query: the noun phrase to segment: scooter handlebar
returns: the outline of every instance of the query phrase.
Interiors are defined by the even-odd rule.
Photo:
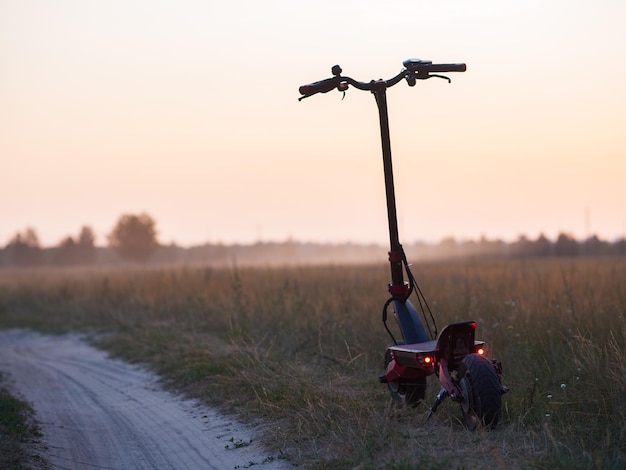
[[[407,71],[411,72],[426,73],[433,72],[437,73],[455,72],[466,72],[466,64],[462,63],[440,64],[434,64],[431,62],[433,61],[413,58],[404,61],[403,64]]]
[[[452,64],[432,64],[428,66],[426,70],[433,72],[445,73],[448,72],[466,72],[466,63],[454,63]]]
[[[326,79],[307,84],[299,87],[300,94],[308,96],[312,95],[316,93],[326,93],[338,86],[339,82],[339,77],[335,77]]]
[[[345,91],[349,85],[361,90],[367,90],[372,91],[381,87],[389,87],[395,85],[405,77],[412,87],[415,83],[416,79],[425,79],[433,77],[444,78],[448,78],[435,73],[460,72],[466,72],[466,63],[434,64],[430,60],[414,59],[408,59],[402,63],[405,68],[396,76],[388,80],[382,80],[366,82],[360,82],[348,77],[341,75],[341,68],[337,65],[333,67],[332,72],[334,77],[307,84],[299,87],[299,91],[302,96],[299,100],[313,95],[317,93],[326,93],[336,88],[340,91]]]

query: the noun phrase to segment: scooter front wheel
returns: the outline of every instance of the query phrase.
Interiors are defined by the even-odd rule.
[[[389,391],[392,398],[398,405],[414,407],[424,400],[427,386],[426,376],[425,376],[412,380],[400,379],[388,382],[387,385]],[[385,356],[384,371],[392,359],[391,351],[387,350]],[[399,342],[398,344],[403,344]]]
[[[463,359],[459,372],[459,388],[463,396],[461,407],[466,427],[470,430],[475,430],[481,427],[489,429],[494,428],[500,419],[502,388],[494,367],[490,360],[478,354],[470,354]]]

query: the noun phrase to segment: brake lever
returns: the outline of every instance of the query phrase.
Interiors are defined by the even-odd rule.
[[[430,78],[432,77],[444,79],[448,81],[448,83],[451,83],[451,79],[449,77],[441,75],[433,74],[429,74],[429,76],[425,78]]]
[[[438,78],[444,79],[451,83],[451,79],[446,76],[435,74],[431,74],[427,72],[409,72],[405,77],[406,80],[409,86],[413,87],[416,83],[416,80],[425,80],[433,77]]]

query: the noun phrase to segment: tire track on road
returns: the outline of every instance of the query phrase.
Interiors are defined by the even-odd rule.
[[[183,400],[161,389],[156,376],[139,367],[109,358],[105,353],[88,345],[76,335],[47,336],[26,330],[0,330],[0,370],[10,375],[9,388],[32,404],[43,433],[42,442],[47,449],[45,456],[55,468],[64,469],[217,469],[222,470],[239,468],[280,469],[290,467],[286,462],[271,457],[254,442],[254,434],[242,425],[190,400]],[[244,446],[233,446],[233,442],[252,443]]]

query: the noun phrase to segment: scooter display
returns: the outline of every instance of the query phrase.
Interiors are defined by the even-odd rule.
[[[411,88],[420,80],[436,78],[452,81],[441,73],[466,72],[465,63],[435,64],[428,60],[410,59],[404,61],[402,71],[391,79],[361,82],[343,75],[340,65],[334,65],[331,70],[333,77],[299,87],[300,100],[316,94],[337,90],[345,93],[351,86],[359,90],[368,91],[374,95],[379,112],[390,243],[389,258],[391,273],[391,281],[388,286],[390,297],[385,303],[382,310],[383,324],[392,341],[385,353],[384,371],[379,377],[380,382],[386,384],[393,400],[402,406],[415,406],[424,401],[428,376],[435,375],[441,386],[429,413],[429,419],[447,396],[460,404],[464,423],[468,429],[493,428],[501,417],[501,396],[509,390],[501,384],[502,366],[500,362],[486,357],[486,342],[475,339],[476,321],[468,321],[446,325],[438,334],[435,319],[421,290],[412,273],[405,253],[399,239],[391,151],[386,90],[404,79]],[[400,330],[401,338],[396,339],[387,323],[390,310]],[[420,313],[409,299],[413,294],[416,298]]]

